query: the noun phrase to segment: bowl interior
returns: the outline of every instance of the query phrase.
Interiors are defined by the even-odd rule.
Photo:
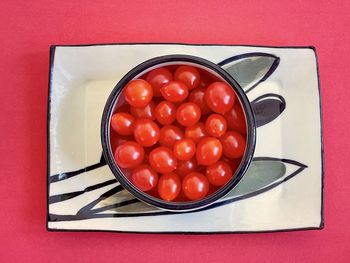
[[[209,205],[229,192],[239,181],[242,178],[250,163],[252,158],[255,144],[255,129],[254,116],[248,100],[245,94],[236,81],[226,72],[214,63],[197,57],[182,55],[175,55],[171,56],[165,56],[152,59],[141,64],[133,69],[120,80],[113,90],[106,104],[102,119],[101,130],[101,135],[103,152],[107,162],[113,173],[122,186],[130,192],[137,198],[151,205],[164,209],[175,211],[182,211],[198,209]],[[115,161],[113,154],[113,148],[111,142],[111,133],[110,124],[112,115],[121,107],[126,104],[122,91],[128,82],[134,79],[142,78],[154,69],[161,67],[175,67],[182,65],[187,65],[195,67],[201,71],[212,76],[215,81],[222,81],[227,83],[235,91],[236,97],[236,103],[239,102],[244,114],[247,129],[246,134],[246,143],[245,152],[238,167],[234,172],[234,175],[229,182],[222,186],[211,188],[210,194],[201,200],[193,201],[165,201],[155,196],[156,193],[149,194],[140,190],[134,186],[130,179],[131,175],[131,171],[127,169],[121,169]]]

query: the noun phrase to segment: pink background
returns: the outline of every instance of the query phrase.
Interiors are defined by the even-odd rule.
[[[349,121],[350,77],[349,69],[350,59],[350,4],[347,0],[289,1],[205,1],[95,1],[25,1],[1,0],[0,5],[0,39],[1,119],[0,161],[1,173],[0,190],[1,206],[0,229],[0,262],[17,262],[21,260],[34,262],[63,261],[72,262],[131,261],[139,259],[148,262],[161,259],[165,262],[192,262],[198,260],[205,262],[219,261],[224,262],[242,261],[247,262],[296,262],[302,260],[308,262],[330,262],[331,258],[338,262],[350,262],[350,195],[349,171],[345,165],[350,159]],[[55,44],[103,43],[104,42],[172,42],[273,45],[315,45],[318,51],[322,91],[326,168],[325,187],[325,229],[321,231],[257,234],[219,235],[156,235],[97,233],[65,233],[47,232],[45,228],[46,200],[46,115],[49,45]]]

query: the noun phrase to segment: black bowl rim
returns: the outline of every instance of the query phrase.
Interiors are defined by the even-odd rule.
[[[244,91],[233,77],[218,65],[210,61],[197,56],[177,54],[167,55],[152,58],[141,63],[129,71],[116,85],[110,94],[106,102],[101,121],[101,142],[105,159],[112,172],[120,184],[136,198],[148,204],[161,209],[172,211],[187,211],[196,210],[208,206],[217,200],[223,197],[231,191],[240,181],[246,172],[252,160],[255,148],[256,136],[256,128],[254,115],[249,101]],[[247,126],[247,143],[246,150],[241,162],[232,179],[225,185],[220,188],[212,194],[203,199],[195,201],[179,202],[168,202],[149,195],[136,188],[124,175],[115,162],[113,153],[110,146],[109,119],[113,111],[116,100],[127,83],[142,72],[151,67],[168,62],[185,62],[200,65],[212,70],[221,76],[235,91],[238,96],[244,110],[246,116]]]

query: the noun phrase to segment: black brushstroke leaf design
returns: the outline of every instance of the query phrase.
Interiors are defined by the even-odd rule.
[[[279,64],[280,58],[274,55],[266,53],[259,52],[255,52],[249,53],[242,54],[228,58],[217,64],[228,72],[240,85],[245,91],[247,93],[256,87],[260,83],[264,81],[275,71]]]
[[[101,183],[90,186],[84,189],[84,190],[66,193],[55,195],[49,197],[49,204],[57,203],[60,202],[71,199],[75,197],[79,196],[85,193],[93,191],[109,185],[117,183],[117,181],[116,179],[112,179]]]
[[[286,103],[285,99],[281,96],[277,94],[269,93],[267,93],[257,98],[251,102],[251,106],[252,106],[255,116],[256,126],[258,127],[262,126],[271,122],[275,119],[284,111],[286,107]]]
[[[307,166],[294,160],[286,159],[281,159],[269,157],[256,157],[253,160],[247,172],[238,185],[226,196],[210,206],[190,213],[201,211],[214,208],[244,199],[250,198],[265,192],[292,178],[304,170]],[[126,191],[121,186],[117,186],[98,197],[97,199],[86,205],[75,215],[61,215],[49,214],[50,221],[62,221],[79,220],[93,218],[124,217],[149,216],[172,214],[172,212],[161,210],[147,205],[134,198],[129,194],[130,199],[125,200]],[[115,198],[115,200],[123,200],[118,202],[111,202],[99,207],[99,203],[114,195],[123,194],[123,198]]]
[[[265,192],[294,177],[307,167],[305,165],[293,160],[268,157],[255,157],[245,175],[237,186],[226,196],[208,207],[188,213],[194,213],[205,210],[210,209],[255,196]],[[136,199],[120,185],[118,185],[104,193],[91,202],[86,204],[74,215],[63,215],[49,214],[49,221],[67,221],[97,218],[149,216],[173,214],[175,213],[162,210],[149,206],[142,202]],[[275,71],[279,64],[280,60],[277,56],[271,54],[259,52],[238,55],[231,57],[219,63],[241,86],[247,93],[253,89],[260,83],[264,81]],[[251,102],[255,115],[257,127],[263,126],[277,118],[286,109],[286,103],[284,98],[278,94],[268,93],[257,98]],[[95,185],[92,185],[81,191],[66,193],[49,197],[49,204],[58,203],[64,201],[71,202],[70,200],[87,192],[91,192],[111,184],[117,183],[116,179],[112,179]],[[75,171],[50,176],[49,183],[53,183],[65,180],[83,173],[94,170],[107,164],[102,154],[100,161],[97,163]]]
[[[100,197],[81,208],[77,213],[78,214],[82,214],[93,213],[97,213],[100,211],[102,211],[101,208],[94,209],[95,206],[99,203],[114,195],[115,195],[123,191],[127,191],[120,185],[117,186],[102,194]],[[127,202],[122,199],[124,198],[119,198],[120,202],[108,205],[106,206],[108,207],[104,207],[105,210],[109,208],[114,208],[128,204],[131,202]],[[132,199],[135,200],[137,199]],[[129,201],[131,200],[126,200]]]

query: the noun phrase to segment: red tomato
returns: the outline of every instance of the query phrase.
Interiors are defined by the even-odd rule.
[[[156,68],[148,73],[146,79],[146,81],[150,83],[153,88],[154,96],[158,97],[162,96],[160,90],[162,86],[172,81],[172,74],[168,69],[164,68]]]
[[[134,185],[142,191],[149,191],[153,189],[157,184],[158,180],[158,176],[156,172],[148,165],[141,165],[134,170],[131,177],[131,180]]]
[[[222,154],[222,146],[219,140],[215,138],[211,137],[207,137],[200,140],[197,146],[196,156],[197,160],[197,163],[203,165],[207,165],[205,166],[211,165],[215,163],[221,158]]]
[[[174,173],[169,173],[161,176],[158,183],[158,192],[160,196],[163,200],[170,201],[174,200],[179,194],[181,190],[181,181],[178,175]]]
[[[222,144],[223,148],[223,153],[226,157],[231,158],[239,158],[243,156],[245,149],[246,145],[246,141],[242,135],[235,131],[229,131],[221,137],[220,140]]]
[[[165,125],[167,126],[163,126],[160,131],[160,137],[159,141],[160,145],[171,148],[174,146],[175,142],[185,137],[182,131],[179,127],[172,125]]]
[[[176,173],[178,174],[181,179],[185,177],[188,174],[197,170],[197,163],[195,159],[196,158],[194,158],[184,161],[178,161],[178,166],[177,164]]]
[[[179,66],[176,70],[174,74],[174,79],[182,82],[191,90],[195,88],[199,85],[200,79],[200,75],[199,71],[195,68],[191,66],[185,66],[187,65],[183,66]]]
[[[152,87],[147,81],[140,79],[136,79],[129,82],[124,89],[124,93],[125,99],[131,106],[136,107],[143,107],[147,106],[152,99],[153,95],[153,91]]]
[[[176,119],[181,125],[186,126],[186,127],[195,125],[199,120],[201,116],[201,111],[199,107],[199,106],[194,103],[190,102],[186,103],[184,103],[179,106],[176,112]]]
[[[207,167],[206,171],[206,175],[209,181],[212,185],[219,186],[225,185],[232,178],[233,174],[232,170],[228,164],[222,161],[218,161],[218,162],[214,164]]]
[[[142,162],[144,158],[144,150],[140,145],[133,141],[128,141],[117,147],[116,151],[114,152],[114,156],[117,164],[122,168],[134,168],[140,165]]]
[[[163,86],[162,87],[160,90],[163,97],[167,100],[173,102],[180,102],[186,99],[188,95],[189,92],[187,86],[183,83],[179,81],[170,81],[169,83]]]
[[[193,140],[188,138],[185,138],[175,142],[174,149],[173,149],[175,157],[179,160],[187,160],[191,159],[194,155],[196,151],[196,146]]]
[[[189,101],[194,103],[198,105],[200,107],[202,115],[208,114],[211,110],[207,104],[206,103],[204,98],[205,96],[206,88],[196,88],[190,93],[189,97]]]
[[[136,118],[148,118],[154,120],[155,120],[155,107],[154,102],[151,101],[147,106],[140,108],[134,107],[130,107],[130,111],[132,115]]]
[[[209,190],[209,183],[207,178],[202,174],[197,172],[194,172],[189,174],[183,179],[182,186],[183,191],[187,198],[191,200],[199,200],[205,197],[207,194]]]
[[[206,126],[202,123],[198,123],[193,126],[187,127],[186,126],[185,133],[185,137],[190,138],[196,143],[198,143],[202,137],[203,138],[207,136],[207,135],[205,127]]]
[[[111,128],[116,132],[121,135],[130,135],[134,132],[133,131],[135,120],[135,118],[129,114],[127,113],[114,113],[111,119]]]
[[[216,137],[220,137],[225,134],[225,133],[227,129],[227,122],[225,118],[221,115],[217,114],[211,114],[207,119],[205,125],[207,133],[211,136]]]
[[[233,107],[232,109],[225,113],[225,115],[224,115],[226,119],[228,124],[228,128],[232,130],[235,130],[241,133],[242,134],[246,134],[247,131],[245,117],[241,106],[239,102],[236,102]]]
[[[155,111],[155,117],[160,124],[164,125],[168,125],[172,123],[175,119],[176,108],[175,108],[174,104],[168,101],[162,101],[156,106]]]
[[[223,82],[214,82],[207,88],[205,96],[205,100],[207,104],[214,112],[218,113],[223,114],[230,110],[233,106],[235,101],[235,97],[236,97],[234,90],[227,84]]]
[[[160,131],[158,126],[156,123],[149,119],[139,119],[135,122],[134,129],[134,137],[135,139],[141,146],[148,147],[152,146],[158,142],[160,135]]]
[[[170,173],[175,170],[177,165],[177,161],[173,153],[169,148],[165,147],[159,147],[151,151],[151,152],[149,156],[149,162],[152,168],[156,171],[160,173]]]

